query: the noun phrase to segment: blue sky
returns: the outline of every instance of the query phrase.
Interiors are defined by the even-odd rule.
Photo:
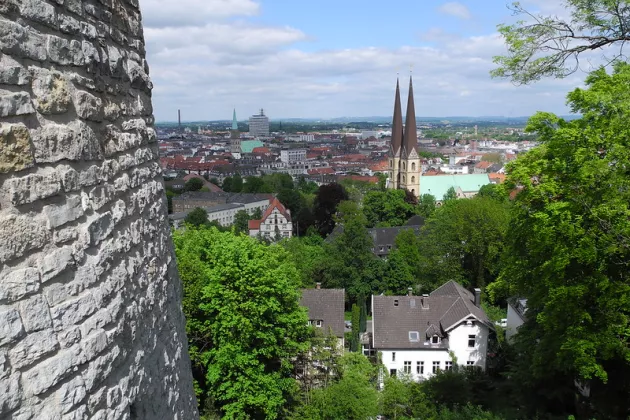
[[[180,107],[184,120],[230,119],[233,106],[237,111],[239,119],[245,119],[262,107],[272,119],[391,115],[396,74],[400,72],[405,95],[409,69],[413,67],[417,116],[492,115],[518,116],[529,115],[538,110],[566,113],[565,94],[582,83],[584,73],[562,80],[545,80],[532,86],[516,87],[507,81],[490,79],[488,72],[493,68],[492,57],[506,51],[503,42],[496,32],[496,24],[512,20],[506,0],[460,1],[418,0],[361,1],[357,0],[325,0],[311,1],[277,0],[141,0],[147,44],[147,54],[154,86],[154,112],[158,121],[174,120]],[[527,0],[521,2],[532,10],[548,13],[563,13],[559,0]]]

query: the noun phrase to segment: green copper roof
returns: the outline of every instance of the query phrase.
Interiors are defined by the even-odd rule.
[[[264,145],[262,141],[258,140],[243,140],[245,141],[241,141],[241,152],[244,153],[252,153],[253,149],[257,147],[263,147]]]
[[[428,176],[420,176],[420,195],[429,194],[434,196],[437,201],[441,201],[449,188],[453,187],[456,191],[461,190],[462,193],[477,192],[484,185],[491,184],[487,174],[470,174],[466,175],[450,175]]]
[[[236,114],[235,109],[234,109],[233,113],[232,130],[236,131],[238,130],[238,126]]]

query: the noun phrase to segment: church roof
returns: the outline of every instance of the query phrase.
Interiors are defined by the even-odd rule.
[[[231,130],[236,131],[238,130],[238,126],[236,114],[235,109],[233,111],[233,117]]]
[[[478,192],[481,187],[491,183],[488,174],[469,174],[465,175],[453,175],[431,176],[420,176],[420,195],[427,194],[433,195],[437,201],[441,201],[451,186],[456,190],[460,190],[464,193],[474,192]]]
[[[391,144],[392,152],[395,156],[398,153],[402,145],[403,137],[403,129],[402,116],[400,96],[399,81],[397,79],[396,88],[394,110],[392,125],[392,131]]]
[[[417,136],[417,129],[412,81],[410,76],[409,87],[408,102],[407,106],[403,142],[403,150],[406,154],[405,158],[410,155],[412,151],[417,150],[417,145],[418,141]]]

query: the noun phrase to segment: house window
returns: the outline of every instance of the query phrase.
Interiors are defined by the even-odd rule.
[[[404,373],[409,374],[411,373],[411,361],[404,361],[404,365],[403,369]]]
[[[475,347],[476,337],[475,335],[469,335],[468,338],[468,346],[469,348],[473,348]]]
[[[424,362],[422,361],[417,361],[416,366],[416,370],[417,374],[424,374]]]
[[[474,361],[467,361],[466,366],[470,368],[473,367],[474,367],[475,363]]]
[[[451,361],[446,361],[445,364],[445,370],[451,370],[453,365],[453,362]]]
[[[396,360],[396,352],[392,352],[392,362],[395,362]]]
[[[440,337],[436,335],[434,335],[433,337],[432,335],[431,342],[433,344],[439,344],[440,342]]]
[[[323,321],[321,320],[317,320],[316,323],[316,327],[317,327],[321,328],[323,324]]]
[[[312,320],[308,320],[308,325],[311,326],[312,324]]]
[[[415,171],[416,169],[416,164],[414,163],[412,163],[412,171]]]
[[[420,340],[419,332],[417,331],[409,331],[409,341],[412,342],[419,342]]]
[[[397,370],[395,369],[390,369],[390,376],[392,377],[396,377],[397,375]]]
[[[414,183],[415,183],[415,176],[412,176],[411,178],[411,182]]]
[[[432,372],[435,374],[436,373],[440,370],[440,362],[438,361],[434,361],[433,364]]]

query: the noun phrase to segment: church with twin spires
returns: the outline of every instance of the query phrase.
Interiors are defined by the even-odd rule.
[[[420,193],[420,184],[421,166],[420,157],[417,149],[418,141],[412,81],[410,76],[408,98],[405,123],[403,127],[399,83],[397,79],[392,129],[391,144],[389,154],[389,163],[388,167],[389,175],[389,180],[388,187],[392,189],[407,189],[418,197]]]

